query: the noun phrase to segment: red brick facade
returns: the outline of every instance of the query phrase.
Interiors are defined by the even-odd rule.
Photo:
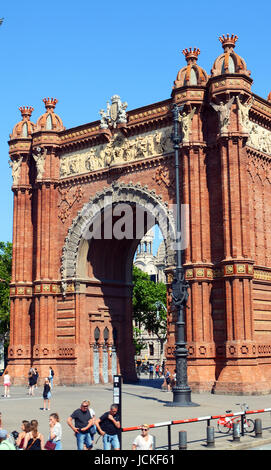
[[[113,372],[121,372],[126,379],[135,380],[132,340],[131,270],[138,239],[122,240],[85,240],[82,236],[83,223],[91,225],[97,207],[105,207],[103,227],[107,212],[106,197],[111,197],[114,203],[128,203],[133,209],[137,203],[143,208],[151,203],[167,213],[168,204],[175,203],[173,148],[169,144],[173,104],[185,105],[180,114],[180,131],[184,134],[180,152],[182,204],[189,204],[189,244],[184,253],[184,263],[190,287],[186,318],[188,357],[188,380],[192,390],[222,393],[268,393],[271,389],[271,160],[271,103],[251,93],[251,79],[244,60],[233,51],[237,37],[222,36],[223,53],[215,60],[210,76],[197,63],[199,49],[183,51],[188,64],[179,71],[169,99],[127,112],[127,121],[103,128],[98,121],[67,130],[55,111],[56,99],[44,99],[46,111],[35,124],[31,122],[32,108],[20,108],[23,120],[15,126],[10,137],[10,155],[13,177],[14,207],[13,242],[13,266],[11,288],[11,329],[9,353],[9,370],[18,383],[22,381],[31,365],[37,366],[42,377],[47,375],[49,365],[55,370],[57,383],[91,383],[111,381]],[[174,261],[169,253],[167,266],[168,292],[168,335],[166,353],[168,366],[174,369],[175,325],[170,300],[170,281]],[[185,118],[191,113],[192,118],[185,128]]]

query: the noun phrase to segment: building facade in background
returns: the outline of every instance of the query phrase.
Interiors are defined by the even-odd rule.
[[[137,248],[134,264],[139,269],[148,274],[153,282],[161,282],[166,283],[165,266],[166,268],[165,245],[163,240],[158,247],[157,253],[155,256],[153,252],[155,233],[154,228],[151,228],[140,242]],[[136,356],[137,360],[147,361],[153,364],[162,364],[164,357],[164,345],[154,333],[146,330],[140,324],[135,326],[139,326],[141,333],[139,337],[141,341],[145,343],[145,345],[142,349],[139,355]]]
[[[18,383],[26,376],[30,365],[34,365],[44,377],[50,365],[54,368],[58,383],[107,383],[116,371],[128,380],[136,379],[132,341],[132,266],[137,245],[153,224],[158,223],[165,240],[166,280],[168,288],[168,330],[165,351],[167,365],[173,372],[175,364],[175,314],[171,301],[171,285],[175,259],[170,233],[174,233],[175,173],[172,140],[172,108],[175,103],[180,106],[180,132],[182,136],[179,153],[181,174],[180,189],[181,201],[189,210],[185,225],[190,239],[182,255],[189,287],[189,297],[186,312],[186,336],[188,352],[188,381],[192,390],[243,394],[271,392],[271,105],[271,97],[260,97],[251,92],[252,78],[245,62],[235,51],[237,36],[221,36],[222,52],[215,60],[209,75],[198,63],[199,49],[184,49],[186,65],[180,69],[167,99],[132,110],[115,94],[97,121],[66,130],[55,110],[57,99],[44,98],[45,110],[35,123],[31,121],[32,107],[21,107],[22,120],[13,128],[9,141],[14,193],[13,267],[10,291],[11,305],[9,371]],[[120,233],[125,220],[131,237],[121,238]],[[145,213],[152,219],[152,223],[146,222]],[[141,233],[136,232],[140,218]]]

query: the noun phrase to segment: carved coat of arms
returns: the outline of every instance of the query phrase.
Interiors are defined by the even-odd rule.
[[[100,111],[101,118],[100,123],[100,127],[103,129],[110,127],[116,128],[118,123],[126,123],[127,121],[126,109],[128,105],[127,102],[122,102],[118,95],[111,96],[111,105],[107,102],[107,108],[106,113],[102,108]]]

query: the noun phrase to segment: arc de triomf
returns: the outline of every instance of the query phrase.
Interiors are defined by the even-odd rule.
[[[135,379],[132,339],[132,267],[134,254],[141,237],[122,238],[105,234],[105,227],[120,223],[122,212],[112,214],[112,209],[119,205],[131,208],[130,222],[136,222],[139,213],[149,212],[155,218],[158,210],[170,226],[172,221],[171,204],[175,203],[175,171],[172,138],[172,108],[175,103],[180,106],[180,131],[182,138],[179,151],[181,203],[189,206],[189,244],[183,252],[183,261],[189,286],[189,296],[186,311],[186,337],[188,353],[188,383],[193,391],[211,391],[218,393],[260,394],[271,392],[271,96],[263,99],[251,92],[252,79],[245,62],[235,51],[237,35],[219,37],[223,49],[222,54],[217,57],[209,75],[198,64],[199,49],[187,49],[183,51],[187,63],[178,73],[168,99],[133,110],[115,94],[104,110],[98,110],[99,120],[66,130],[61,119],[55,112],[56,99],[44,98],[45,112],[34,124],[31,120],[32,107],[21,107],[22,120],[14,127],[9,141],[14,193],[13,266],[10,294],[11,308],[9,371],[17,384],[23,382],[31,365],[37,366],[42,378],[48,374],[48,367],[52,365],[58,384],[106,383],[112,381],[112,374],[121,373],[126,381]],[[168,368],[174,370],[175,330],[175,316],[171,302],[170,288],[175,260],[174,253],[166,243],[168,298],[168,329],[165,350]],[[91,231],[102,232],[101,238],[84,236]],[[144,221],[142,237],[148,228]]]

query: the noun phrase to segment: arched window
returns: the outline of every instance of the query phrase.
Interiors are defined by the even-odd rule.
[[[100,336],[100,329],[97,327],[96,326],[94,333],[94,338],[96,343],[98,343]]]
[[[107,343],[109,338],[109,331],[107,327],[105,327],[103,334],[104,338],[104,342]]]

